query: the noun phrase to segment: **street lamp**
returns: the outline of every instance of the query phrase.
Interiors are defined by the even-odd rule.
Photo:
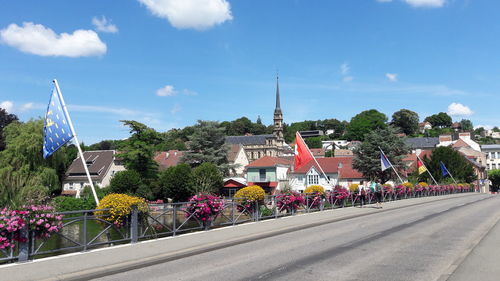
[[[341,169],[343,166],[339,158],[338,169],[338,174],[337,185],[341,186],[340,185]]]

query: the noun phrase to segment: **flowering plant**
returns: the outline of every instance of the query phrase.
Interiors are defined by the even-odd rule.
[[[388,184],[385,184],[383,185],[384,193],[391,194],[391,196],[394,192],[394,190],[392,186],[393,185]]]
[[[309,208],[316,208],[320,205],[321,201],[325,196],[325,191],[323,187],[318,185],[312,185],[307,187],[304,191],[306,195],[306,199],[305,200]]]
[[[256,203],[263,203],[265,195],[265,192],[263,188],[257,185],[248,186],[237,191],[234,196],[238,204],[237,208],[239,212],[252,213],[256,207]]]
[[[397,195],[401,195],[405,194],[406,190],[406,187],[403,185],[399,185],[395,187],[395,192]]]
[[[200,193],[190,198],[186,210],[186,217],[190,217],[193,216],[198,219],[205,223],[212,221],[212,219],[218,216],[222,212],[224,205],[222,198],[211,194],[205,193]]]
[[[350,193],[348,189],[345,188],[340,186],[336,186],[333,191],[333,196],[338,200],[343,200],[349,197]]]
[[[300,206],[304,204],[304,198],[301,193],[296,192],[292,191],[290,192],[282,193],[277,195],[276,198],[277,202],[276,203],[279,210],[286,210],[287,212],[291,212],[297,210]]]
[[[113,193],[107,195],[101,200],[99,205],[96,209],[107,209],[102,211],[96,211],[95,214],[97,217],[101,217],[105,220],[114,224],[118,227],[120,227],[124,225],[128,216],[132,213],[132,209],[134,206],[137,207],[139,212],[144,213],[148,213],[148,207],[146,203],[144,198],[137,197],[124,194],[119,194]]]
[[[15,248],[15,242],[26,242],[28,238],[21,235],[21,231],[27,224],[29,231],[33,232],[36,239],[43,238],[48,238],[54,232],[58,232],[62,227],[62,215],[58,215],[51,213],[54,211],[53,207],[45,205],[31,205],[29,206],[24,206],[19,210],[10,210],[5,208],[0,211],[0,249],[11,248]]]

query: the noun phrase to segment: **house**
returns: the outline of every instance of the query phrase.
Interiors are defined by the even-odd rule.
[[[116,157],[116,151],[112,150],[104,150],[102,151],[87,151],[83,152],[83,155],[92,180],[94,185],[103,188],[108,186],[113,175],[117,172],[126,170],[121,159]],[[89,185],[84,166],[79,156],[72,163],[67,170],[64,178],[62,182],[63,191],[62,192],[63,195],[76,195],[78,196],[85,186]]]
[[[233,144],[229,146],[229,148],[227,156],[228,162],[232,167],[230,170],[230,176],[243,176],[245,167],[249,164],[249,161],[246,153],[244,148],[242,144]]]
[[[412,173],[418,169],[417,162],[417,161],[419,157],[422,161],[423,160],[430,157],[432,153],[432,150],[428,149],[424,150],[420,149],[418,149],[407,155],[401,160],[405,165],[407,167],[405,171],[404,170],[405,177],[409,177],[407,176]]]
[[[288,179],[288,174],[293,164],[293,161],[283,158],[277,157],[265,156],[261,158],[252,162],[246,166],[246,173],[247,185],[258,185],[262,187],[267,193],[274,194],[276,190],[280,188]]]
[[[460,130],[461,128],[461,123],[459,122],[454,122],[451,126],[451,128],[455,130],[456,131]]]
[[[311,185],[321,185],[327,190],[331,190],[333,186],[338,185],[346,187],[352,184],[365,184],[367,181],[360,172],[352,168],[353,157],[328,157],[324,158],[318,158],[317,161],[312,160],[292,173],[291,176],[290,184],[294,190],[301,192],[305,191],[305,188]]]
[[[418,129],[420,133],[425,133],[425,131],[432,129],[432,126],[430,122],[424,121],[426,122],[422,122],[418,124]]]
[[[482,152],[486,153],[486,165],[488,170],[499,169],[500,169],[500,144],[491,144],[489,145],[481,145]]]
[[[321,148],[311,148],[310,150],[314,157],[316,158],[320,158],[325,157],[325,150]]]
[[[183,155],[183,151],[174,150],[171,150],[167,151],[157,152],[155,156],[154,157],[154,161],[158,164],[159,168],[160,171],[176,165],[179,164],[180,160],[181,159]]]
[[[333,149],[342,149],[347,147],[349,143],[347,140],[329,140],[325,141],[322,141],[322,147],[325,151],[329,151]]]
[[[334,157],[354,157],[354,152],[352,150],[346,149],[335,149],[334,152]]]
[[[439,143],[439,138],[435,137],[417,137],[415,138],[406,138],[405,143],[413,150],[423,150],[434,149]]]
[[[299,132],[302,138],[316,137],[323,136],[324,134],[324,132],[320,130],[310,130],[308,131],[301,131]]]
[[[247,186],[247,182],[245,178],[241,177],[233,177],[229,178],[225,178],[223,181],[223,187],[221,190],[221,195],[229,197],[234,197],[234,195],[238,190]]]

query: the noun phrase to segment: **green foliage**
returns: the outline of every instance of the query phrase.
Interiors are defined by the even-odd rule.
[[[491,181],[494,188],[500,188],[500,169],[494,169],[489,171],[488,172],[488,179]]]
[[[121,150],[123,147],[126,141],[122,140],[104,140],[97,143],[91,145],[84,148],[85,151],[108,150]]]
[[[194,185],[193,175],[192,170],[190,166],[186,164],[180,164],[175,166],[168,168],[160,173],[158,185],[158,189],[157,193],[159,198],[165,200],[171,198],[175,202],[181,202],[185,201],[190,197],[195,194]]]
[[[466,160],[464,156],[450,147],[437,147],[432,153],[430,159],[424,158],[425,165],[432,174],[438,183],[449,183],[453,182],[449,176],[443,177],[440,168],[440,160],[444,163],[448,170],[453,176],[457,182],[463,182],[470,183],[477,179],[472,166],[468,160]],[[429,175],[426,172],[419,177],[420,181],[430,182]]]
[[[497,127],[499,126],[495,126],[492,130],[494,132],[500,132],[500,128]]]
[[[73,211],[82,210],[91,210],[96,208],[96,206],[95,202],[86,198],[78,198],[62,196],[58,196],[53,199],[53,202],[55,206],[56,211],[59,212]]]
[[[440,128],[436,127],[426,131],[425,136],[430,137],[439,137],[439,135],[447,134],[451,134],[454,132],[453,129],[449,128]]]
[[[310,149],[313,148],[322,148],[322,138],[320,137],[308,137],[310,138],[305,138],[304,140]]]
[[[393,114],[392,116],[392,120],[391,124],[396,127],[400,129],[402,133],[404,133],[409,136],[417,133],[418,129],[419,116],[416,112],[406,109],[401,109]]]
[[[228,148],[225,142],[224,128],[220,127],[218,122],[206,121],[199,120],[197,125],[194,128],[194,132],[189,138],[190,142],[189,151],[184,153],[181,162],[186,163],[194,167],[207,162],[215,164],[221,171],[227,172],[229,168],[227,157]]]
[[[220,127],[224,128],[224,133],[229,136],[235,136],[249,134],[257,135],[271,133],[272,129],[269,131],[267,127],[263,125],[260,116],[259,116],[255,124],[246,117],[242,117],[237,119],[233,121],[225,121],[220,123]]]
[[[29,121],[25,123],[15,122],[10,123],[3,131],[5,139],[6,149],[0,152],[0,178],[1,198],[0,206],[4,207],[26,203],[28,199],[33,200],[33,203],[39,203],[35,200],[41,200],[51,193],[58,193],[61,189],[60,183],[68,164],[72,162],[66,153],[68,147],[62,147],[47,159],[43,158],[42,148],[43,144],[43,120],[39,119]],[[19,194],[26,194],[25,188],[35,190],[33,196],[27,194],[28,197],[19,197]]]
[[[17,116],[13,114],[9,114],[5,109],[1,108],[0,109],[0,151],[4,150],[5,148],[5,143],[3,135],[3,129],[8,125],[13,122],[18,120]]]
[[[473,128],[473,124],[471,120],[466,119],[462,119],[460,122],[461,126],[461,129],[464,131],[472,132],[474,130]]]
[[[140,175],[137,171],[133,170],[127,170],[125,171],[121,171],[116,173],[113,177],[110,182],[109,188],[112,193],[135,194],[136,192],[143,183]]]
[[[347,133],[346,138],[349,140],[354,140],[365,141],[365,135],[378,129],[383,129],[387,127],[387,119],[386,115],[374,109],[364,111],[358,114],[351,119],[350,123],[347,127]]]
[[[91,187],[87,185],[84,188],[80,195],[81,198],[88,200],[92,203],[93,208],[95,208],[97,204],[96,205],[95,199],[92,192]],[[99,200],[100,200],[110,193],[112,193],[111,189],[109,186],[105,188],[100,188],[99,186],[95,186],[96,190],[96,194]]]
[[[450,127],[452,124],[452,119],[447,113],[441,112],[437,114],[436,114],[426,117],[424,121],[430,122],[431,123],[433,127],[444,128]]]
[[[219,170],[214,164],[206,162],[195,168],[193,171],[194,189],[196,193],[204,192],[205,193],[219,193],[219,192],[223,185],[223,178],[222,174]]]
[[[295,135],[297,131],[319,130],[325,132],[328,130],[333,130],[334,132],[333,134],[329,135],[329,139],[336,139],[341,137],[344,135],[346,128],[348,124],[346,121],[340,121],[336,119],[326,119],[314,121],[308,120],[300,122],[291,123],[290,125],[284,124],[284,137],[286,142],[291,142],[295,139]]]
[[[153,159],[155,151],[155,146],[161,142],[161,139],[158,133],[154,130],[139,122],[126,120],[120,120],[124,125],[129,126],[131,135],[128,140],[123,143],[123,153],[119,154],[118,157],[123,157],[125,165],[128,170],[134,170],[138,172],[145,181],[149,182],[157,177],[158,173],[158,165]]]
[[[399,181],[393,170],[389,169],[381,172],[380,151],[379,147],[382,149],[390,161],[397,170],[402,170],[406,169],[406,165],[400,160],[403,158],[409,153],[409,149],[405,143],[404,138],[397,136],[397,131],[392,127],[388,127],[384,129],[377,129],[367,134],[363,143],[354,149],[355,156],[353,160],[353,167],[363,174],[364,176],[372,181],[382,182],[383,183],[391,179]]]

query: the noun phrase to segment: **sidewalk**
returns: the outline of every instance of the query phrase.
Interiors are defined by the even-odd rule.
[[[268,220],[249,223],[206,231],[197,232],[178,236],[146,241],[135,244],[129,244],[94,250],[82,253],[75,253],[37,260],[21,264],[13,264],[0,267],[0,280],[86,280],[129,270],[139,268],[210,251],[281,234],[333,222],[372,214],[378,212],[384,212],[396,209],[423,204],[435,201],[468,196],[482,196],[477,193],[466,193],[451,195],[410,199],[383,203],[383,209],[365,208],[345,208]]]

